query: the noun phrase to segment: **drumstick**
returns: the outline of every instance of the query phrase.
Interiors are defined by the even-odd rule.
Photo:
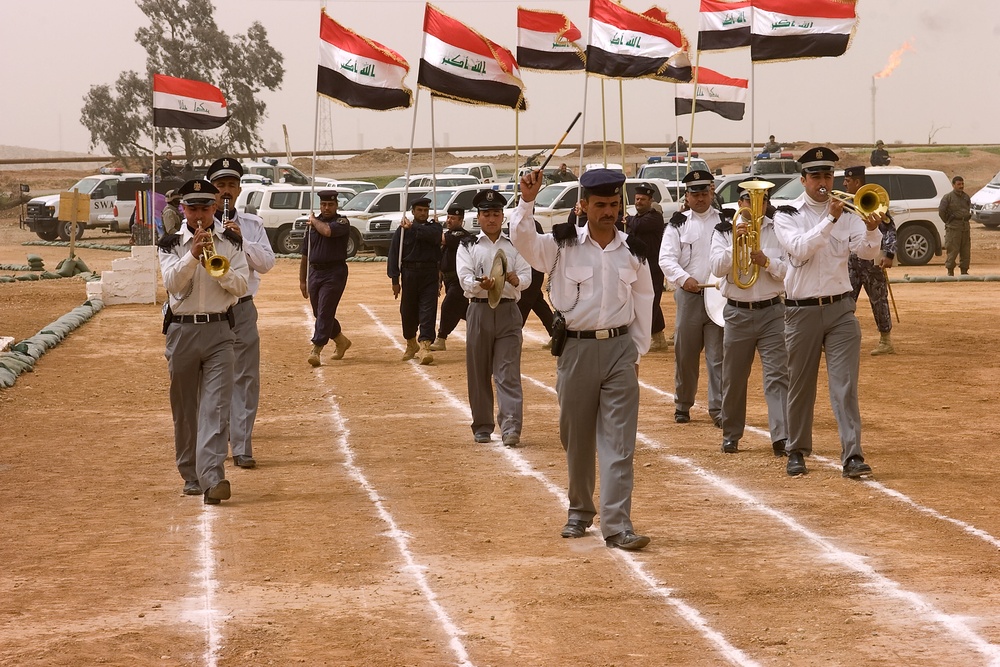
[[[548,157],[546,159],[539,169],[539,171],[544,172],[544,169],[552,158],[572,129],[583,113],[578,111],[578,113],[569,126],[564,134],[559,140]]]

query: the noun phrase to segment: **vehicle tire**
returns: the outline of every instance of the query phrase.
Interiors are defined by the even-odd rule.
[[[897,258],[900,264],[915,266],[927,264],[934,255],[936,247],[936,243],[933,233],[919,224],[912,224],[903,229],[897,237]]]
[[[1000,226],[1000,222],[992,222],[988,223],[984,222],[982,223],[981,223],[984,227],[991,230],[996,229]]]
[[[347,258],[351,258],[355,256],[362,247],[362,241],[361,234],[356,229],[352,228],[350,232],[346,248],[346,254]]]
[[[379,246],[374,246],[374,255],[381,257],[388,257],[389,251],[389,247]]]
[[[69,222],[58,222],[58,238],[64,241],[69,241],[73,223]],[[76,239],[78,240],[82,238],[84,234],[85,227],[84,223],[77,223]]]
[[[45,241],[55,241],[59,236],[57,229],[47,229],[43,231],[36,231],[36,235],[41,239]]]
[[[301,249],[301,241],[293,241],[291,238],[291,225],[284,225],[275,233],[272,247],[276,253],[285,254],[290,254],[299,253]]]

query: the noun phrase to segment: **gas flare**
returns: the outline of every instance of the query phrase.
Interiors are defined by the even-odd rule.
[[[884,69],[878,73],[874,75],[875,80],[888,77],[901,63],[903,53],[907,51],[915,51],[911,43],[913,39],[910,40],[907,40],[901,47],[890,54],[888,62]]]

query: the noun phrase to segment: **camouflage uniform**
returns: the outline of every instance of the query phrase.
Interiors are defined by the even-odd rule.
[[[863,285],[869,299],[874,317],[878,330],[881,334],[886,334],[892,330],[892,320],[889,304],[887,280],[883,269],[871,260],[862,260],[856,254],[851,253],[848,264],[849,274],[855,301],[857,300]],[[893,259],[896,253],[896,230],[894,222],[890,216],[887,222],[882,223],[879,228],[883,235],[881,247],[882,254],[887,258]]]

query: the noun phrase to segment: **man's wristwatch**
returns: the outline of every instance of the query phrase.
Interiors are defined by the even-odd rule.
[[[832,214],[828,214],[827,219],[830,223],[836,223],[838,219],[839,218],[835,218]]]

